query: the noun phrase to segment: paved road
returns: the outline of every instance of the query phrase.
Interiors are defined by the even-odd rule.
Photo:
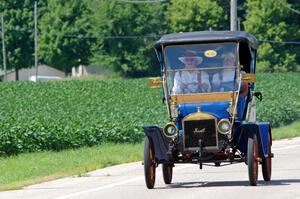
[[[151,190],[147,189],[144,182],[143,169],[141,162],[115,166],[99,170],[89,173],[82,177],[74,177],[57,180],[27,187],[22,190],[2,192],[0,194],[0,199],[56,199],[90,199],[95,198],[104,199],[127,198],[133,199],[164,198],[181,199],[200,198],[211,199],[209,198],[251,199],[256,198],[271,199],[300,199],[300,138],[289,140],[276,141],[273,145],[273,152],[274,152],[272,181],[267,183],[263,181],[260,170],[258,186],[254,187],[248,185],[248,175],[246,165],[242,163],[221,167],[205,167],[201,171],[197,165],[176,165],[173,178],[173,183],[168,186],[163,183],[161,172],[161,168],[158,168],[157,180],[155,189]]]

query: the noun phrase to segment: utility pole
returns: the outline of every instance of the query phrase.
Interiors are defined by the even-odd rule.
[[[38,37],[37,22],[37,1],[35,1],[34,8],[34,21],[35,37],[34,42],[35,46],[34,44],[35,54],[35,72],[36,82],[38,82]]]
[[[233,31],[237,31],[237,0],[231,0],[230,18],[230,30]]]
[[[4,76],[4,82],[8,81],[7,80],[7,74],[6,59],[6,52],[5,43],[5,39],[4,34],[5,36],[4,23],[4,17],[2,13],[1,16],[1,26],[2,40],[2,44],[3,60]]]

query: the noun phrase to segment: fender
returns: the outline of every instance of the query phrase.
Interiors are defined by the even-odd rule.
[[[265,122],[254,122],[256,123],[250,122],[243,122],[242,124],[235,129],[233,136],[233,142],[236,148],[246,155],[247,154],[247,150],[248,138],[252,137],[255,135],[257,136],[258,144],[259,155],[261,158],[268,157],[268,147],[269,143],[268,136],[270,136],[271,140],[270,144],[272,145],[272,141],[271,128],[269,123]]]
[[[149,137],[152,141],[154,145],[155,158],[156,162],[157,163],[166,162],[168,159],[167,153],[170,140],[171,139],[167,138],[164,136],[162,128],[155,126],[143,126],[144,132],[145,132],[145,136]]]

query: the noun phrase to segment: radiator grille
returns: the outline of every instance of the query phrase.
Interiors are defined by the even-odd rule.
[[[200,120],[184,121],[184,136],[185,148],[197,148],[199,147],[198,140],[202,139],[206,148],[207,147],[217,146],[216,131],[216,126],[214,118],[209,120]]]

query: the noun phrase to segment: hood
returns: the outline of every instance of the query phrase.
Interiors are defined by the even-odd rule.
[[[225,102],[211,102],[195,103],[191,103],[178,105],[178,109],[180,112],[180,119],[182,119],[188,115],[192,113],[196,113],[197,111],[197,107],[201,106],[200,107],[201,111],[202,112],[208,113],[216,117],[218,120],[224,118],[229,118],[230,115],[229,114],[227,111],[227,110],[229,106],[229,102],[227,101]]]

